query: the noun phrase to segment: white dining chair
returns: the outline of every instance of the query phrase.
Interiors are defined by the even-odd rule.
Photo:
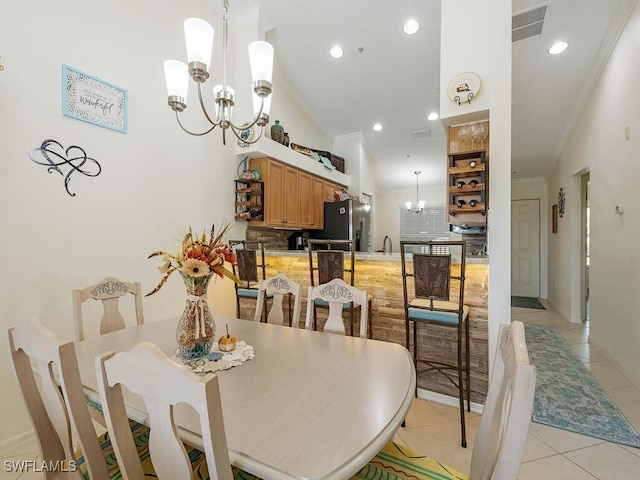
[[[536,378],[536,368],[529,363],[523,323],[516,321],[509,324],[502,324],[500,329],[497,350],[492,375],[471,458],[470,477],[431,458],[392,442],[388,443],[381,452],[355,475],[354,479],[391,478],[401,478],[453,480],[513,480],[517,478],[522,460],[533,408]]]
[[[285,296],[289,299],[288,312],[288,322],[291,327],[299,327],[301,305],[302,299],[302,290],[300,284],[296,283],[283,274],[279,273],[273,277],[262,280],[259,285],[254,321],[259,322],[263,315],[263,306],[267,297],[272,297],[272,304],[267,316],[267,323],[284,325],[284,308],[283,301]],[[290,303],[293,298],[293,305]]]
[[[227,444],[217,375],[211,374],[202,377],[196,374],[187,366],[174,362],[155,345],[148,342],[142,342],[129,351],[119,353],[107,352],[96,358],[96,367],[99,391],[108,429],[110,433],[115,454],[124,478],[143,480],[145,471],[136,452],[136,444],[127,427],[128,422],[122,388],[143,398],[147,408],[150,433],[149,452],[155,475],[161,480],[204,478],[231,480],[235,477],[255,479],[252,475],[231,467]],[[200,426],[205,452],[184,445],[179,437],[172,410],[180,403],[187,403],[199,414]]]
[[[313,312],[315,301],[318,299],[328,304],[329,310],[328,316],[324,326],[323,331],[332,333],[347,334],[342,316],[343,309],[351,309],[352,306],[360,306],[360,337],[367,338],[368,311],[368,296],[366,291],[360,290],[348,284],[341,279],[336,278],[326,283],[313,287],[309,287],[307,301],[307,307],[305,323],[305,329],[313,328],[314,318]]]
[[[109,480],[112,467],[117,470],[108,460],[111,450],[106,436],[97,437],[95,429],[90,417],[82,386],[73,342],[62,340],[47,328],[41,320],[34,318],[8,330],[10,351],[17,380],[35,431],[41,454],[41,460],[48,465],[66,466],[70,470],[65,478],[84,479],[83,473],[88,472],[90,478],[96,480]],[[45,479],[61,478],[61,472],[45,472]],[[74,451],[73,436],[75,436],[79,451]]]
[[[138,326],[144,323],[142,304],[142,294],[140,282],[126,282],[113,277],[107,277],[93,285],[80,289],[76,289],[72,291],[75,336],[77,341],[84,340],[85,336],[82,304],[89,300],[101,301],[103,308],[103,313],[98,331],[103,334],[125,328],[125,321],[119,307],[119,302],[122,297],[129,294],[133,296],[136,320]]]

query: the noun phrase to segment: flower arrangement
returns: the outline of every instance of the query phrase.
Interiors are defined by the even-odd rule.
[[[236,256],[230,245],[222,241],[230,225],[225,225],[217,236],[215,233],[215,226],[212,226],[208,240],[205,232],[200,237],[194,236],[191,227],[183,237],[181,249],[177,255],[173,255],[164,251],[157,251],[150,254],[148,258],[162,256],[164,263],[158,270],[165,275],[154,290],[145,296],[149,296],[158,292],[167,281],[171,274],[179,270],[186,282],[203,277],[208,277],[215,273],[221,278],[228,277],[240,284],[239,278],[224,266],[228,264],[234,265],[236,261]]]

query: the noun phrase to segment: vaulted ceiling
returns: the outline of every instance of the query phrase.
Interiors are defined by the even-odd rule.
[[[440,0],[408,0],[401,2],[378,0],[234,0],[229,8],[242,10],[259,3],[261,24],[268,29],[267,38],[276,50],[276,78],[285,83],[287,90],[329,138],[361,132],[364,144],[376,164],[376,183],[379,190],[411,189],[415,183],[414,169],[422,170],[421,185],[442,185],[445,177],[445,133],[440,121],[427,121],[427,113],[439,108],[440,22]],[[555,0],[544,2],[533,0],[513,0],[513,15],[546,5],[540,34],[513,43],[512,110],[512,162],[513,178],[547,177],[551,174],[635,0]],[[415,17],[422,26],[414,36],[406,36],[401,29],[408,17]],[[553,42],[561,39],[569,42],[569,48],[561,55],[552,56],[546,51]],[[337,42],[344,48],[344,57],[336,60],[329,55],[329,49]],[[373,132],[372,127],[378,121],[385,126],[381,132]],[[295,143],[295,128],[288,129]]]

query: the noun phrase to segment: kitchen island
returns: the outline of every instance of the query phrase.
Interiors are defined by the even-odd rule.
[[[374,297],[371,315],[373,339],[405,345],[405,327],[403,303],[402,270],[400,254],[370,253],[356,253],[355,286],[368,292]],[[465,304],[469,305],[470,339],[471,398],[472,402],[484,403],[488,379],[488,257],[467,257],[465,281]],[[300,327],[304,326],[307,290],[310,285],[309,255],[307,251],[284,250],[266,251],[266,268],[267,278],[281,272],[303,286],[304,296],[300,321]],[[426,344],[420,346],[420,352],[433,352],[434,357],[450,363],[455,363],[457,348],[454,331],[449,327],[433,325],[424,326],[419,331],[418,342]],[[457,401],[457,389],[441,374],[430,372],[418,374],[418,387],[454,397]],[[241,318],[253,318],[255,303],[242,301]],[[319,321],[322,322],[324,311],[318,309]],[[421,334],[428,330],[428,337]]]

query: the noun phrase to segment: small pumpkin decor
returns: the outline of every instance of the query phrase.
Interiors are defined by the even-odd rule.
[[[227,324],[226,329],[226,335],[224,335],[219,338],[218,345],[219,350],[223,352],[229,352],[235,349],[237,344],[237,340],[235,336],[229,335],[228,326]]]

